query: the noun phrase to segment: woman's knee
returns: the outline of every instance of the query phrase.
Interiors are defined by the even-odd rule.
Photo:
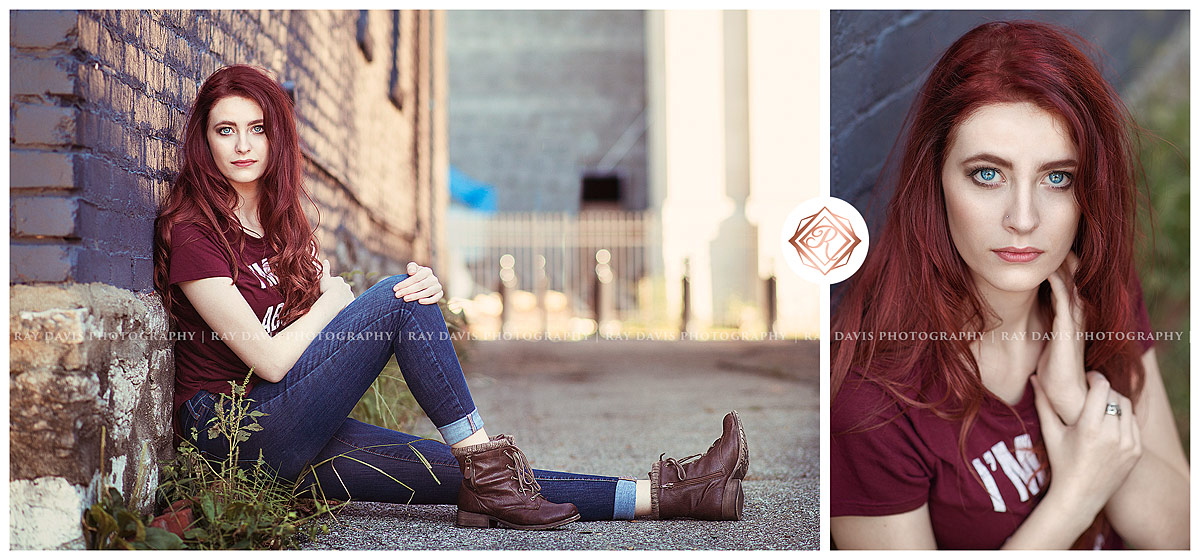
[[[380,280],[373,285],[370,289],[391,289],[410,276],[406,274],[395,274]]]
[[[367,289],[359,298],[367,297],[374,298],[389,298],[399,303],[403,303],[403,298],[395,298],[394,287],[409,276],[406,274],[396,274],[380,280]]]

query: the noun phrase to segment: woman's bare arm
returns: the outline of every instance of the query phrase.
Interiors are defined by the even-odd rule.
[[[348,285],[337,276],[308,311],[289,326],[272,336],[267,333],[245,299],[229,277],[214,277],[179,283],[180,287],[191,303],[209,326],[257,376],[271,382],[282,380],[314,338],[355,297]]]
[[[1143,449],[1142,458],[1123,484],[1114,494],[1105,507],[1105,511],[1117,532],[1131,546],[1142,549],[1186,549],[1189,545],[1189,466],[1181,444],[1157,362],[1156,351],[1152,348],[1143,355],[1145,382],[1137,403],[1137,416]]]
[[[874,517],[855,516],[833,517],[830,522],[831,536],[839,549],[936,549],[936,544],[927,503],[915,510],[899,514]],[[1007,549],[1068,549],[1088,525],[1088,521],[1072,515],[1048,496],[1034,510],[1002,548]]]
[[[831,536],[838,549],[936,549],[936,543],[929,515],[927,503],[910,512],[891,515],[874,517],[860,516],[846,516],[832,517],[830,521]]]

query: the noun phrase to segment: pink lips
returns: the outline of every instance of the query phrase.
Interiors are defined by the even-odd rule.
[[[1000,258],[1007,262],[1020,263],[1027,263],[1032,261],[1039,257],[1044,252],[1038,249],[1029,247],[1024,248],[1008,247],[998,249],[992,251]]]
[[[254,164],[258,160],[240,160],[232,162],[232,164],[239,167],[247,167]]]

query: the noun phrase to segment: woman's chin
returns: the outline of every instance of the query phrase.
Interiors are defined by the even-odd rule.
[[[1022,294],[1037,290],[1048,276],[1034,273],[1030,271],[1013,272],[986,275],[982,277],[983,283],[992,290],[1005,293]]]

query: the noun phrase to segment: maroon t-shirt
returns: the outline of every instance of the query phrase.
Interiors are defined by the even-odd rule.
[[[965,441],[965,460],[959,446],[959,422],[940,418],[931,411],[904,406],[876,384],[852,372],[831,405],[830,516],[884,516],[909,512],[927,503],[936,543],[942,549],[999,549],[1044,497],[1050,476],[1033,450],[1043,444],[1031,383],[1011,410],[999,399],[988,395]],[[1120,537],[1109,528],[1093,544],[1095,548],[1122,548]],[[1143,305],[1138,314],[1139,331],[1149,334],[1150,328]],[[1154,343],[1147,339],[1141,346],[1146,350]]]
[[[215,277],[233,278],[234,263],[218,237],[209,227],[196,224],[177,224],[172,231],[169,252],[169,282],[178,323],[175,348],[176,372],[174,410],[202,389],[215,393],[229,393],[229,381],[242,382],[250,369],[202,318],[177,284],[186,281]],[[284,300],[277,287],[278,279],[271,273],[267,258],[275,254],[264,239],[245,235],[245,245],[237,259],[236,266],[238,272],[235,284],[268,333],[273,335],[279,330]],[[239,248],[237,239],[229,239],[235,253]],[[251,376],[252,383],[259,379]]]

